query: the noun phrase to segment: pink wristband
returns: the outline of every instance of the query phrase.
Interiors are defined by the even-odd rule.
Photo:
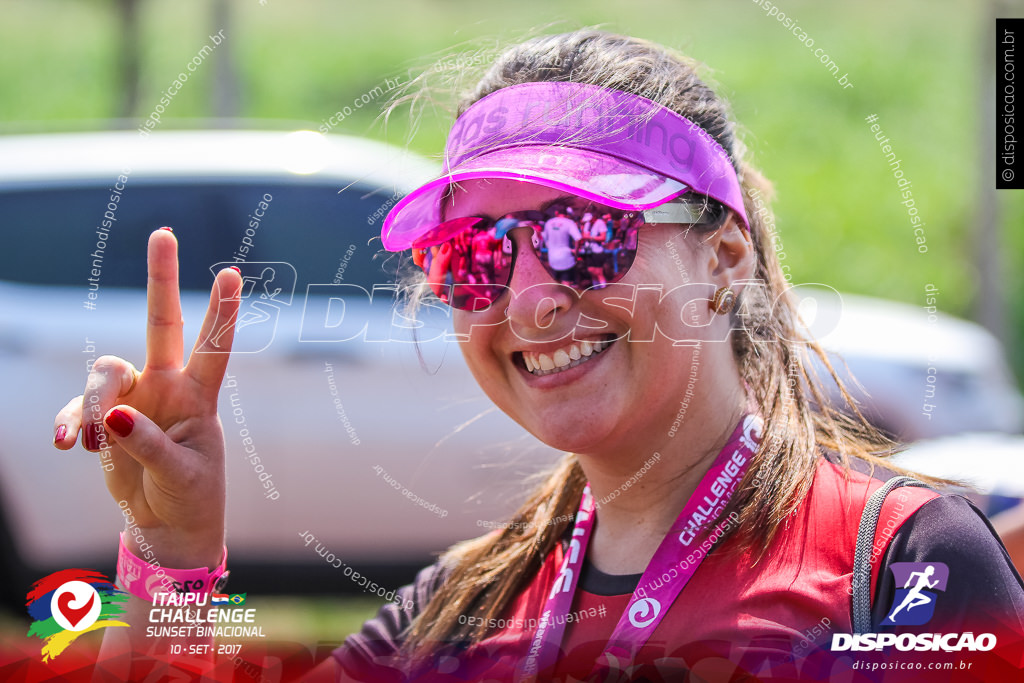
[[[205,567],[193,569],[172,569],[149,563],[135,556],[126,546],[123,532],[121,532],[117,568],[117,580],[121,587],[132,595],[152,603],[154,594],[165,592],[208,594],[222,591],[226,584],[229,573],[226,569],[227,550],[225,545],[221,563],[212,570]]]

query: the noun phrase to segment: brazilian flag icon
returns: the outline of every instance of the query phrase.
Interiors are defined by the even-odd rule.
[[[231,594],[229,601],[231,605],[243,605],[246,600],[247,593],[243,593],[241,594]]]

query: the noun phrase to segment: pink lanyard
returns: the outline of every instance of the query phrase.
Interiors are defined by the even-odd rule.
[[[660,623],[666,612],[697,570],[707,553],[704,542],[723,526],[711,527],[728,503],[745,472],[760,439],[762,420],[754,415],[745,415],[699,484],[656,552],[640,580],[605,649],[601,667],[624,665],[631,661]],[[538,672],[547,670],[557,659],[572,603],[594,522],[595,504],[588,484],[585,488],[567,552],[542,613],[538,627],[527,654],[519,668],[517,679],[520,683],[535,679]]]

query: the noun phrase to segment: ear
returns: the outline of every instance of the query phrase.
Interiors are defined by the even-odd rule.
[[[749,233],[746,228],[732,211],[725,222],[718,230],[704,238],[702,242],[709,250],[709,270],[716,286],[735,286],[736,282],[753,279],[756,269],[756,251]]]

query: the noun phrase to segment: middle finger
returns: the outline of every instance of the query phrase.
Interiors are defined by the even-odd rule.
[[[146,367],[158,370],[181,369],[183,361],[183,322],[181,312],[178,279],[177,242],[169,228],[161,228],[150,235],[148,246],[148,269],[147,302],[148,311]]]

